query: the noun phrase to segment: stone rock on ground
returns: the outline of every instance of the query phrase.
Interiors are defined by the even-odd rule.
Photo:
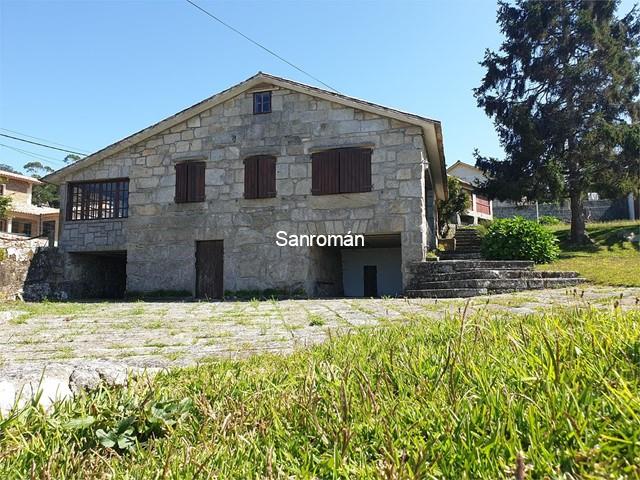
[[[74,369],[69,378],[69,386],[75,391],[83,390],[88,391],[96,389],[102,381],[97,371],[92,369],[87,369],[78,367]]]
[[[89,391],[97,389],[102,384],[113,386],[125,386],[130,378],[136,378],[145,375],[153,376],[161,369],[151,369],[133,368],[113,362],[103,361],[93,361],[74,366],[50,364],[44,372],[36,369],[20,369],[7,375],[7,378],[0,379],[0,416],[5,416],[16,406],[20,409],[39,395],[38,403],[46,411],[50,409],[55,402],[70,398],[82,391]]]

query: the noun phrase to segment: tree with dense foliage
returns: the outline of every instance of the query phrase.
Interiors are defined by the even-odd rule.
[[[8,212],[12,201],[12,197],[7,195],[0,195],[0,219],[6,218]],[[6,183],[6,178],[0,176],[0,184]]]
[[[43,205],[58,208],[59,206],[58,186],[47,183],[41,183],[43,184],[34,185],[32,191],[32,202],[36,205]],[[32,162],[29,162],[22,167],[34,178],[39,179],[48,174],[54,171],[51,167],[44,165],[41,162],[36,161]]]
[[[505,38],[498,53],[487,49],[481,65],[487,70],[482,82],[475,92],[477,102],[494,121],[506,157],[503,161],[483,157],[476,151],[476,163],[489,177],[482,189],[491,196],[503,200],[558,200],[568,197],[571,203],[571,241],[576,244],[588,243],[589,239],[585,231],[584,202],[587,192],[600,188],[612,192],[623,193],[640,186],[640,100],[640,22],[636,7],[620,19],[616,15],[618,1],[589,1],[585,0],[549,1],[518,0],[515,4],[500,1],[497,19]]]
[[[2,219],[6,217],[9,210],[10,209],[11,201],[12,200],[10,196],[9,196],[4,195],[0,196],[0,219]]]
[[[459,180],[455,177],[449,176],[447,180],[448,182],[448,196],[447,200],[439,201],[438,206],[439,231],[445,235],[448,230],[448,223],[453,217],[462,213],[469,208],[470,204],[469,196],[464,191]]]

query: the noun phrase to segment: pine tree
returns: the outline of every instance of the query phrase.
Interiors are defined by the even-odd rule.
[[[638,99],[640,88],[640,22],[636,7],[620,19],[616,15],[618,1],[542,1],[520,0],[513,4],[499,2],[497,21],[505,38],[498,53],[487,49],[481,65],[487,70],[482,82],[474,92],[479,106],[493,119],[506,156],[503,161],[483,157],[476,151],[476,165],[487,173],[489,179],[484,186],[484,192],[498,199],[558,200],[569,197],[571,205],[571,241],[577,245],[590,241],[585,231],[584,202],[587,192],[597,187],[621,193],[623,189],[637,189],[640,184],[640,103]]]

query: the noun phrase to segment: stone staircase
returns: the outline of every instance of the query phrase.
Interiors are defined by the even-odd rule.
[[[533,271],[533,262],[527,261],[515,261],[464,259],[458,259],[450,260],[426,261],[413,264],[410,269],[411,279],[405,294],[409,297],[438,298],[470,297],[481,295],[502,293],[534,289],[570,287],[586,281],[575,272],[557,271]]]
[[[481,238],[476,229],[470,228],[457,228],[455,235],[455,250],[451,252],[443,252],[438,256],[444,260],[480,259],[482,258],[481,251]]]

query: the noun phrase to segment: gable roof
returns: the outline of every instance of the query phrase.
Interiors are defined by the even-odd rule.
[[[437,198],[444,199],[447,195],[446,171],[441,124],[439,121],[394,109],[287,79],[264,73],[258,71],[256,75],[202,101],[94,153],[47,176],[43,180],[50,183],[61,183],[68,174],[87,167],[94,163],[123,150],[176,125],[230,99],[255,86],[266,83],[340,104],[422,127],[434,188]]]
[[[475,166],[458,160],[454,164],[447,168],[447,172],[450,173],[458,167],[466,167],[476,171],[484,176],[484,172],[480,169]]]
[[[42,182],[35,178],[3,170],[0,170],[0,178],[4,178],[16,180],[28,183],[35,184],[41,184]]]

